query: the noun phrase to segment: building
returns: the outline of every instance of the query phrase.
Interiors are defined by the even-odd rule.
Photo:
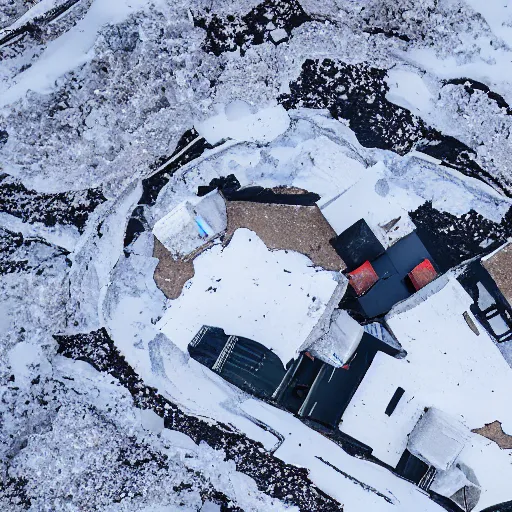
[[[222,329],[209,326],[203,326],[190,343],[188,349],[190,356],[223,378],[243,390],[258,397],[270,399],[285,376],[286,370],[278,356],[262,344],[244,337],[226,335]]]
[[[397,466],[397,474],[415,483],[423,490],[433,492],[451,500],[465,511],[471,511],[478,503],[481,492],[480,486],[474,472],[466,465],[459,461],[459,457],[469,440],[471,434],[468,429],[453,417],[436,408],[428,408],[418,421],[409,436],[407,447]]]
[[[512,378],[510,368],[485,330],[474,331],[466,319],[478,323],[471,313],[472,300],[454,277],[436,279],[436,286],[424,288],[394,308],[386,317],[386,323],[408,355],[400,359],[377,353],[343,414],[339,426],[341,432],[370,447],[373,456],[422,488],[454,500],[471,496],[473,501],[478,497],[478,510],[511,499],[505,490],[512,473],[509,450],[502,450],[498,444],[477,433],[483,426],[498,420],[507,426],[512,424],[509,394]],[[457,485],[466,480],[470,481],[456,490]]]
[[[391,310],[394,305],[406,299],[431,282],[437,277],[437,267],[432,257],[415,232],[411,232],[386,249],[384,247],[363,218],[333,239],[333,246],[347,265],[350,287],[340,306],[350,311],[362,319],[369,319],[382,316]]]
[[[512,366],[512,280],[510,276],[512,269],[512,243],[508,242],[495,251],[478,261],[471,262],[459,277],[459,281],[475,302],[471,307],[471,311],[485,329],[495,340],[508,363]]]
[[[188,257],[213,239],[225,232],[227,225],[227,217],[225,200],[219,190],[214,190],[203,197],[194,197],[179,204],[156,223],[153,229],[154,236],[159,240],[175,259],[182,259]]]

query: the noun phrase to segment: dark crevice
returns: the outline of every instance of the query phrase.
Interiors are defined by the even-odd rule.
[[[431,202],[427,202],[414,211],[410,212],[410,216],[417,228],[417,232],[423,243],[431,254],[443,273],[465,261],[477,256],[482,256],[492,251],[512,236],[512,209],[508,211],[500,223],[496,223],[485,218],[473,210],[459,217],[446,212],[442,212],[435,209]]]
[[[6,213],[21,219],[25,222],[32,223],[39,222],[50,228],[59,224],[72,225],[78,228],[79,232],[83,233],[89,216],[100,204],[106,201],[100,188],[95,188],[82,191],[75,191],[51,194],[41,193],[28,189],[18,180],[3,173],[0,177],[0,212]]]
[[[250,46],[271,42],[276,45],[283,41],[272,37],[272,32],[277,29],[283,29],[289,38],[293,29],[312,20],[297,0],[266,0],[242,16],[238,15],[229,15],[221,17],[206,10],[193,16],[195,25],[205,30],[207,34],[203,47],[206,52],[212,53],[218,56],[226,52],[231,52],[239,49],[242,56]]]

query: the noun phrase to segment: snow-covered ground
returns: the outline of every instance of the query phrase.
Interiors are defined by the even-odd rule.
[[[153,225],[169,210],[215,178],[233,173],[242,185],[295,186],[320,195],[319,206],[338,234],[363,216],[387,247],[415,227],[408,214],[430,201],[435,212],[453,215],[454,223],[473,209],[486,223],[505,231],[511,201],[478,179],[439,165],[437,159],[362,146],[355,133],[365,133],[371,141],[385,112],[360,115],[356,126],[342,115],[334,120],[327,109],[283,108],[280,95],[290,93],[306,59],[328,58],[365,68],[356,80],[338,75],[311,85],[310,95],[321,100],[332,82],[343,80],[348,89],[336,99],[344,109],[362,112],[378,97],[409,111],[433,129],[455,138],[476,153],[468,158],[510,191],[510,133],[512,119],[502,101],[512,103],[510,8],[506,2],[382,0],[360,2],[308,0],[300,1],[306,15],[295,20],[288,10],[295,2],[267,1],[265,24],[242,20],[255,34],[234,51],[204,52],[204,41],[231,37],[242,31],[228,24],[261,5],[257,0],[211,2],[202,0],[112,1],[81,1],[64,17],[0,49],[0,168],[34,191],[30,202],[19,201],[33,223],[6,207],[1,194],[17,195],[14,189],[0,189],[0,225],[15,234],[1,238],[0,251],[13,268],[0,277],[0,470],[16,480],[0,482],[0,503],[4,510],[24,510],[30,497],[33,510],[201,510],[207,489],[215,489],[244,510],[285,510],[288,505],[257,490],[255,482],[208,445],[196,446],[187,436],[161,428],[161,421],[134,408],[129,393],[108,376],[83,363],[58,356],[52,334],[89,332],[104,326],[135,373],[188,413],[236,428],[284,461],[309,469],[311,481],[351,512],[363,510],[408,512],[442,510],[419,490],[382,467],[347,455],[342,449],[289,414],[252,399],[188,357],[185,346],[204,322],[267,344],[285,360],[293,356],[322,312],[336,285],[332,273],[313,268],[305,255],[268,250],[255,234],[240,229],[226,248],[217,243],[195,260],[195,274],[179,298],[169,302],[154,283]],[[452,279],[426,301],[390,317],[387,322],[409,355],[401,360],[378,354],[343,419],[342,429],[374,448],[376,456],[394,466],[422,408],[434,405],[457,417],[471,430],[499,419],[505,432],[512,433],[507,393],[512,371],[482,327],[476,337],[462,318],[471,301]],[[459,458],[475,471],[483,491],[477,510],[510,499],[510,452],[474,433]],[[211,144],[219,144],[165,177],[154,205],[144,204],[145,232],[123,253],[125,227],[143,192],[142,179],[163,170],[180,136],[192,127]],[[89,189],[100,187],[106,201],[91,209],[84,229],[54,220],[75,212],[77,202],[64,206],[45,197],[45,211],[38,211],[41,195]],[[42,0],[32,6],[0,0],[0,22],[22,24],[61,2]],[[478,90],[469,93],[463,85],[444,82],[452,78],[468,78],[481,82],[503,98]],[[382,412],[398,385],[407,392],[391,418]],[[407,148],[409,132],[397,121],[388,132]],[[196,20],[218,15],[219,31],[201,27]],[[479,224],[466,237],[480,239]],[[440,158],[450,158],[450,140]],[[170,462],[156,470],[160,455]],[[286,33],[288,41],[272,44]],[[385,227],[398,218],[392,232]]]
[[[225,249],[219,244],[206,251],[194,260],[195,275],[186,285],[182,295],[172,302],[157,326],[175,345],[185,352],[189,343],[203,325],[210,325],[224,329],[226,334],[241,336],[256,340],[275,352],[284,364],[296,358],[311,332],[325,313],[332,296],[340,285],[336,273],[314,268],[308,257],[288,251],[270,251],[253,231],[239,228]]]

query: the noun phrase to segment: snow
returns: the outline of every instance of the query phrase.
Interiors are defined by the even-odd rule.
[[[499,1],[465,0],[474,10],[481,14],[496,35],[505,41],[508,46],[512,48],[512,7],[509,2],[504,0]]]
[[[445,471],[451,468],[467,441],[468,433],[462,424],[442,411],[435,408],[429,408],[416,425],[409,437],[407,447],[410,453],[411,453],[428,464],[433,466],[438,470]]]
[[[13,30],[21,26],[39,16],[44,15],[48,11],[58,5],[63,4],[65,0],[38,0],[36,4],[31,7],[26,13],[19,17],[16,21],[0,32],[0,35],[3,35],[3,32],[7,30]]]
[[[288,115],[283,107],[279,105],[265,107],[255,113],[250,113],[250,109],[241,106],[241,102],[237,101],[235,105],[219,106],[217,115],[195,124],[196,130],[212,145],[229,138],[238,141],[247,141],[267,143],[273,140],[283,133],[288,129],[290,122]]]
[[[509,90],[512,82],[512,54],[509,50],[501,49],[493,49],[489,42],[489,38],[482,37],[473,43],[478,45],[480,50],[478,57],[470,58],[461,63],[454,55],[443,58],[436,55],[434,51],[428,48],[412,48],[405,52],[397,52],[406,62],[419,67],[441,79],[463,78],[470,77],[485,84],[503,96],[509,104],[512,103],[512,95]]]
[[[164,420],[153,411],[149,409],[144,409],[140,411],[141,424],[143,428],[156,434],[161,433],[164,428]]]
[[[244,336],[259,342],[276,353],[284,363],[296,357],[302,345],[322,317],[331,298],[338,286],[337,273],[315,269],[307,257],[290,251],[269,251],[255,233],[245,229],[238,229],[226,249],[218,244],[198,256],[194,261],[195,276],[187,283],[180,298],[171,301],[164,315],[157,325],[166,336],[186,353],[188,344],[203,325],[210,325],[223,328],[228,335]]]
[[[358,512],[364,510],[375,512],[412,512],[439,512],[439,507],[434,503],[414,485],[404,480],[399,479],[386,469],[367,461],[350,456],[340,447],[318,432],[313,430],[288,413],[251,398],[242,404],[243,410],[258,418],[270,427],[283,435],[284,441],[274,454],[285,462],[310,469],[309,477],[320,489],[336,499],[343,505],[346,512]],[[344,475],[324,463],[320,458],[342,471]]]
[[[8,358],[12,373],[15,377],[17,383],[22,386],[28,386],[33,375],[32,369],[39,367],[39,372],[46,372],[50,370],[50,364],[46,358],[40,346],[22,341],[18,343],[9,351]]]
[[[273,42],[277,44],[287,39],[288,37],[286,30],[285,30],[281,28],[280,29],[276,29],[270,32],[270,37],[272,38]]]
[[[386,95],[386,99],[391,102],[407,109],[418,115],[428,115],[433,108],[432,95],[421,76],[412,71],[395,67],[388,71],[386,81],[389,87],[389,91]]]
[[[495,304],[495,300],[484,285],[480,282],[477,283],[478,293],[478,307],[483,311],[489,308]]]
[[[17,344],[5,352],[17,384],[27,387],[39,371],[56,373],[78,404],[97,409],[121,430],[123,439],[134,433],[159,451],[181,462],[180,449],[195,456],[187,469],[207,473],[215,488],[239,497],[243,510],[277,510],[280,504],[254,500],[258,490],[218,454],[164,428],[150,411],[134,411],[129,395],[84,363],[71,363],[63,373],[61,357],[48,354],[52,332],[63,327],[79,332],[105,325],[128,362],[143,379],[191,413],[235,426],[271,450],[278,446],[278,437],[258,426],[260,419],[285,438],[275,455],[311,470],[312,480],[343,503],[347,512],[363,510],[418,512],[440,510],[422,492],[377,465],[348,456],[341,448],[286,413],[254,400],[245,401],[246,396],[185,355],[187,343],[203,323],[213,323],[283,350],[289,358],[318,321],[337,282],[333,275],[312,269],[310,260],[294,253],[269,252],[255,235],[240,230],[229,247],[214,246],[196,261],[196,272],[179,301],[168,302],[153,282],[152,234],[141,235],[129,259],[122,256],[123,229],[140,195],[140,176],[147,172],[147,164],[172,150],[178,137],[215,104],[220,104],[217,114],[196,126],[212,145],[226,138],[232,139],[183,167],[163,190],[154,208],[145,209],[149,225],[214,177],[234,173],[243,185],[294,185],[321,194],[320,203],[339,231],[364,216],[388,246],[413,228],[406,214],[428,200],[441,210],[460,215],[473,208],[489,219],[500,221],[511,203],[480,183],[434,164],[439,162],[414,153],[404,157],[361,147],[350,128],[321,111],[286,111],[275,103],[275,91],[285,91],[306,57],[334,57],[388,69],[389,100],[431,120],[439,118],[441,78],[471,75],[510,99],[510,49],[492,46],[488,34],[476,38],[470,32],[461,48],[450,47],[440,35],[432,49],[420,49],[416,40],[407,45],[393,38],[360,34],[360,25],[346,16],[342,25],[313,22],[295,30],[286,45],[265,44],[217,58],[199,49],[205,33],[185,14],[195,6],[167,3],[160,19],[142,0],[94,0],[83,20],[55,20],[41,39],[10,47],[1,66],[1,107],[25,98],[3,118],[16,158],[4,150],[4,171],[11,172],[11,159],[19,163],[20,179],[28,175],[36,190],[84,186],[91,182],[104,186],[110,201],[98,209],[81,238],[74,230],[28,225],[1,213],[1,224],[26,236],[38,236],[73,251],[71,269],[54,268],[60,281],[30,274],[5,276],[0,325]],[[397,313],[389,322],[410,355],[401,361],[379,354],[354,399],[365,398],[358,406],[354,438],[366,437],[381,459],[395,461],[426,405],[440,407],[472,428],[497,419],[512,433],[505,390],[510,389],[509,369],[483,329],[477,340],[461,318],[471,302],[452,282],[434,295],[417,295],[416,308]],[[474,469],[484,490],[479,508],[509,499],[510,455],[485,438],[473,434],[458,458]],[[57,418],[43,418],[54,441],[38,433],[13,461],[28,458],[27,466],[45,474],[50,456],[86,438],[87,430],[65,437],[82,416],[66,402]],[[448,127],[474,148],[489,127],[489,118],[504,124],[500,134],[507,133],[507,120],[481,109],[466,118],[474,100],[461,92],[461,98],[451,98],[449,104],[463,113]],[[467,0],[505,41],[510,41],[508,3]],[[109,48],[99,32],[144,8],[147,13],[113,31],[121,38],[133,30],[140,40],[134,53]],[[382,419],[383,410],[399,384],[407,389],[392,417]],[[155,112],[151,96],[160,96],[161,84],[149,71],[156,69],[167,89],[165,97],[171,105]],[[326,465],[317,456],[383,494],[391,503]],[[483,138],[483,149],[507,151],[506,140]],[[18,22],[45,10],[55,2],[42,0]],[[401,219],[395,232],[386,233],[379,227],[397,217]],[[212,8],[244,12],[249,1]],[[170,322],[166,337],[155,326],[162,314]],[[59,100],[26,94],[30,90],[43,94],[56,90]],[[122,147],[119,152],[103,151],[99,140]],[[175,508],[157,504],[139,507],[147,512]],[[91,155],[100,153],[98,169],[87,167]],[[110,73],[107,83],[97,73],[105,63]],[[136,71],[120,77],[121,61]],[[124,409],[115,416],[108,407],[122,402]],[[76,468],[63,458],[63,476]],[[167,43],[165,58],[153,34]],[[313,292],[320,310],[310,310]],[[122,511],[123,503],[100,509]],[[416,72],[407,62],[427,68]],[[271,36],[276,42],[284,35],[278,31]],[[45,154],[56,155],[53,161],[40,158]],[[350,426],[348,410],[342,428]],[[14,430],[17,444],[25,438]],[[147,159],[131,158],[148,151]],[[146,106],[150,114],[137,119]],[[68,31],[59,37],[61,22]],[[99,391],[100,383],[113,389]],[[420,9],[411,5],[412,17]],[[49,506],[41,500],[32,506]]]
[[[338,235],[363,217],[372,230],[386,248],[394,242],[413,231],[415,227],[408,215],[409,206],[414,200],[411,196],[407,196],[402,189],[391,184],[388,192],[384,195],[377,193],[376,189],[378,182],[386,178],[386,168],[381,162],[365,171],[365,175],[355,184],[340,196],[321,206],[322,212]],[[386,233],[381,227],[395,219],[399,219],[392,232]],[[418,200],[417,207],[422,203]]]
[[[487,319],[495,335],[500,336],[506,333],[509,329],[508,325],[501,315],[497,315]]]
[[[477,321],[470,313],[471,299],[455,279],[449,278],[443,288],[427,297],[415,307],[392,311],[387,319],[389,326],[407,353],[406,359],[397,360],[379,352],[343,416],[341,430],[373,448],[376,457],[392,466],[396,465],[407,444],[407,438],[426,407],[436,407],[459,421],[471,430],[497,420],[502,422],[504,430],[512,430],[512,411],[509,406],[509,390],[512,383],[512,371],[493,342],[482,328],[478,337],[465,322],[463,313],[467,312],[477,325]],[[478,508],[480,510],[492,504],[509,500],[506,482],[512,478],[512,462],[507,451],[494,449],[497,445],[472,433],[459,459],[473,469],[482,486],[482,493]],[[390,417],[383,413],[398,385],[406,391]]]
[[[40,237],[48,242],[72,252],[75,248],[79,237],[78,229],[74,226],[66,226],[57,224],[56,226],[50,227],[45,226],[41,223],[25,223],[20,219],[6,213],[0,212],[0,222],[2,226],[11,231],[21,233],[25,238],[36,237]]]
[[[44,51],[38,59],[30,68],[18,75],[16,81],[5,91],[0,96],[0,109],[20,99],[30,90],[44,94],[50,92],[55,86],[55,82],[66,73],[88,62],[94,55],[92,49],[100,30],[106,25],[119,23],[136,11],[148,8],[148,2],[144,0],[111,0],[107,2],[100,0],[94,0],[85,17],[76,24],[76,26],[55,40],[49,43]]]

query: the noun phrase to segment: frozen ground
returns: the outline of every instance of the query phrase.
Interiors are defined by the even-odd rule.
[[[205,502],[221,503],[225,510],[324,510],[409,512],[442,510],[419,490],[378,465],[353,457],[290,415],[248,397],[186,356],[187,338],[204,320],[261,340],[289,336],[284,358],[295,351],[308,321],[305,281],[320,298],[334,282],[330,274],[310,267],[307,258],[295,253],[270,252],[254,237],[258,250],[250,251],[247,231],[239,230],[226,250],[216,245],[196,260],[196,274],[179,298],[170,302],[155,285],[152,228],[161,216],[215,178],[233,173],[242,185],[297,186],[320,195],[319,205],[338,233],[363,215],[387,247],[418,225],[436,241],[436,256],[449,267],[482,254],[512,235],[510,138],[512,97],[510,7],[480,0],[424,1],[368,0],[364,2],[311,0],[175,1],[80,0],[52,21],[43,18],[48,9],[63,2],[0,0],[0,37],[31,20],[37,25],[0,46],[0,499],[1,510],[63,510],[139,511],[200,510]],[[461,316],[468,299],[452,282],[434,297],[389,321],[412,361],[395,361],[418,395],[416,403],[433,402],[460,415],[470,429],[498,419],[512,434],[506,391],[511,371],[486,333],[474,338]],[[476,471],[483,489],[479,509],[512,499],[505,475],[510,475],[510,453],[474,434],[461,457]],[[383,458],[394,458],[406,431],[362,422],[356,429],[373,441]],[[90,355],[96,336],[75,338],[96,370],[72,351],[60,355],[53,335],[99,332],[104,327],[118,354],[106,345]],[[286,326],[277,320],[280,312],[255,292],[257,278],[287,305]],[[126,226],[135,217],[140,225],[125,247]],[[253,329],[247,322],[268,310],[270,318]],[[212,268],[218,269],[219,290],[211,291]],[[136,385],[144,382],[141,393],[161,400],[142,402]],[[229,277],[229,267],[238,267],[245,280]],[[164,429],[156,414],[140,410],[148,407],[168,419]],[[173,163],[165,164],[186,132]],[[249,312],[253,317],[232,319],[234,311]],[[391,377],[385,371],[381,390],[387,389]],[[431,372],[432,350],[440,364]],[[360,390],[373,388],[370,377]],[[426,340],[419,348],[415,334]],[[166,414],[158,407],[172,403]]]

